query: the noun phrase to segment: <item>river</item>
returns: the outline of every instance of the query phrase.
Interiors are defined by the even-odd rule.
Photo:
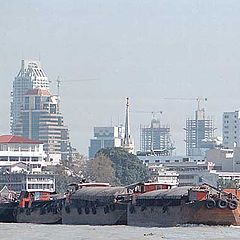
[[[153,240],[157,239],[174,240],[193,240],[191,239],[200,240],[240,240],[240,227],[223,227],[217,226],[213,227],[207,226],[185,226],[169,228],[148,228],[124,226],[89,226],[85,225],[83,226],[77,225],[73,226],[67,225],[45,225],[23,224],[10,224],[0,223],[0,240],[129,240],[127,239],[136,240]]]

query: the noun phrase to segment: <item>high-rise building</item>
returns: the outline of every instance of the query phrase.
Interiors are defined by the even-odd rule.
[[[129,98],[126,98],[126,107],[125,124],[125,131],[124,136],[123,143],[122,147],[127,151],[128,151],[128,152],[133,154],[134,152],[134,141],[130,133],[130,119],[129,102]]]
[[[190,156],[199,155],[204,155],[206,150],[208,149],[208,145],[207,147],[205,141],[214,137],[214,132],[215,128],[214,127],[213,120],[209,118],[208,120],[205,116],[205,110],[203,109],[198,108],[196,112],[195,113],[195,119],[187,119],[186,122],[186,126],[184,130],[186,131],[186,155]]]
[[[31,139],[40,141],[44,143],[44,150],[47,155],[47,160],[53,164],[58,164],[60,160],[64,161],[68,161],[68,155],[70,146],[69,141],[68,130],[63,121],[63,117],[60,111],[59,105],[59,101],[58,96],[51,94],[49,90],[37,88],[28,91],[24,96],[23,99],[23,106],[21,111],[21,115],[20,119],[19,124],[16,125],[16,134]]]
[[[224,112],[223,115],[223,126],[222,130],[223,142],[223,147],[225,148],[229,148],[240,147],[240,112],[238,111],[234,111],[236,112]]]
[[[103,148],[114,147],[121,147],[123,142],[124,134],[124,130],[123,126],[116,126],[112,127],[94,127],[94,139],[91,139],[90,141],[89,154],[89,159],[92,159],[99,150]]]
[[[49,81],[44,71],[41,67],[41,65],[39,61],[32,61],[22,60],[21,67],[21,68],[18,74],[15,78],[13,82],[13,88],[11,96],[12,96],[11,107],[11,120],[10,125],[12,134],[16,134],[16,126],[19,122],[21,115],[21,110],[23,106],[23,101],[24,95],[27,91],[39,87],[37,88],[45,89],[49,89]]]
[[[172,145],[170,133],[170,127],[168,126],[161,126],[160,121],[159,119],[152,118],[150,126],[140,126],[140,144],[141,152],[145,152],[150,151],[159,150],[163,152],[166,152],[167,155],[170,154],[171,150],[173,146]]]

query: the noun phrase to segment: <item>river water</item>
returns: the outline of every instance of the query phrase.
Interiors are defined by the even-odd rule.
[[[214,227],[206,226],[185,226],[169,228],[148,228],[124,226],[83,226],[77,225],[73,226],[67,225],[45,225],[23,224],[10,224],[0,223],[0,240],[129,240],[127,239],[136,240],[153,240],[157,239],[170,240],[232,240],[240,240],[240,227],[222,227],[218,226]]]

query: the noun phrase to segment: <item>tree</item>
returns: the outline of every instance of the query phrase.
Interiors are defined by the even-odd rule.
[[[148,168],[139,160],[137,156],[127,152],[127,151],[122,148],[107,148],[99,150],[96,154],[96,157],[103,155],[107,157],[111,160],[113,164],[113,168],[115,171],[116,182],[120,184],[121,185],[127,185],[138,182],[142,181],[146,181],[150,179],[150,174]]]
[[[112,162],[107,156],[100,154],[97,156],[92,160],[87,161],[86,172],[85,170],[85,175],[87,179],[96,182],[106,182],[112,184],[110,185],[115,185],[116,183],[115,171],[112,165],[114,164]]]
[[[56,188],[57,192],[63,193],[66,192],[67,188],[68,188],[68,184],[75,182],[80,182],[84,176],[85,175],[86,167],[86,163],[87,161],[85,156],[79,154],[70,162],[62,162],[61,164],[54,166],[48,166],[47,170],[49,170],[56,174]]]

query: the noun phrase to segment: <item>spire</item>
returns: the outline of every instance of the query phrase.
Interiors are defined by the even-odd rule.
[[[134,151],[134,146],[133,141],[130,134],[130,128],[129,111],[129,99],[127,96],[126,101],[126,112],[125,127],[125,131],[123,143],[123,147],[130,153],[133,153]]]
[[[125,128],[124,143],[125,145],[129,145],[130,141],[130,131],[129,116],[129,99],[127,96],[126,101],[126,115],[125,124]]]

